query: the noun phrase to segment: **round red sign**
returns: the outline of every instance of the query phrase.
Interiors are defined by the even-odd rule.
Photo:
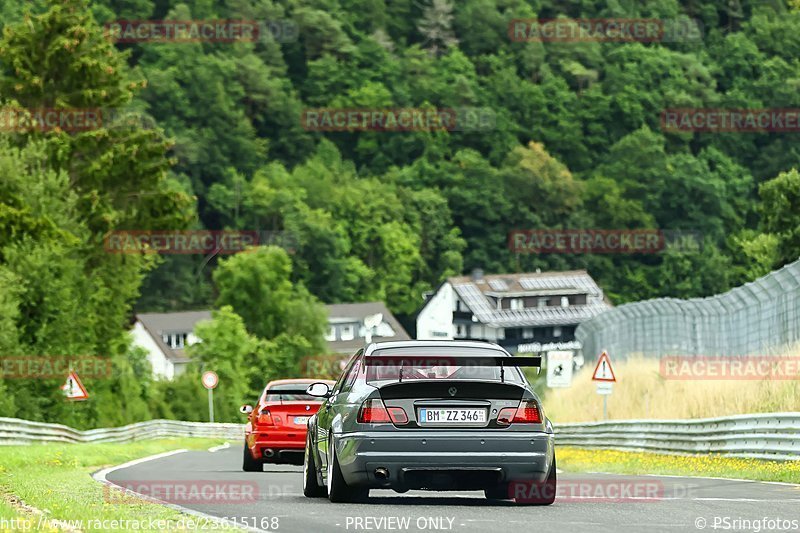
[[[212,389],[217,387],[218,381],[218,377],[216,373],[212,371],[207,371],[202,374],[202,382],[203,386],[207,389]]]

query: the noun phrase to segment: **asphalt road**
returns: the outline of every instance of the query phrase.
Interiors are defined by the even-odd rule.
[[[368,503],[350,504],[332,504],[326,499],[306,499],[302,493],[301,466],[267,465],[263,473],[241,472],[241,443],[232,443],[230,448],[211,452],[190,451],[142,463],[112,472],[106,477],[110,482],[164,499],[180,506],[214,516],[233,518],[255,530],[288,532],[404,531],[503,532],[599,532],[690,531],[800,531],[800,486],[720,479],[565,473],[559,474],[559,490],[556,503],[548,507],[518,506],[511,502],[489,502],[478,492],[441,492],[411,491],[401,495],[387,490],[372,490]]]

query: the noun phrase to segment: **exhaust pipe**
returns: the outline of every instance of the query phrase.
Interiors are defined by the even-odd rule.
[[[382,480],[387,480],[389,477],[389,472],[386,468],[382,467],[380,467],[375,469],[374,474],[377,479]]]
[[[272,458],[275,454],[274,450],[269,448],[263,450],[263,456],[267,458]]]

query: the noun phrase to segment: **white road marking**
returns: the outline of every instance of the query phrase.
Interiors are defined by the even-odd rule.
[[[727,481],[735,481],[753,483],[759,483],[770,484],[800,488],[800,484],[786,482],[766,481],[746,479],[734,478],[713,477],[697,476],[683,476],[659,474],[638,474],[643,476],[671,478],[696,479],[703,479]]]
[[[241,524],[237,524],[219,517],[197,511],[161,500],[128,489],[124,489],[107,479],[108,475],[113,472],[150,461],[186,452],[189,450],[183,449],[157,454],[125,463],[116,466],[103,469],[92,474],[92,478],[110,487],[114,487],[123,490],[127,493],[132,493],[145,500],[160,504],[172,509],[189,515],[208,520],[231,527],[245,530],[257,533],[269,533],[260,529],[248,527]]]
[[[747,479],[718,477],[700,476],[676,475],[658,474],[628,474],[609,472],[588,471],[583,474],[594,474],[620,476],[631,476],[635,477],[639,476],[658,477],[684,479],[702,479],[726,481],[735,481],[753,483],[757,483],[770,484],[800,488],[800,484],[786,482],[766,481]],[[571,474],[582,474],[579,472],[568,472]]]
[[[150,456],[143,458],[130,461],[116,466],[103,469],[93,474],[93,478],[104,483],[106,480],[106,476],[114,471],[133,466],[146,462],[186,452],[189,450],[183,449],[179,449]]]
[[[212,447],[208,449],[208,452],[213,453],[230,447],[230,442],[226,442],[223,444],[218,446]]]

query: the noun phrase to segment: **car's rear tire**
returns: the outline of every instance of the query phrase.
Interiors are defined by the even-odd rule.
[[[243,458],[243,471],[248,472],[263,472],[263,462],[255,459],[253,459],[252,455],[248,447],[246,441],[244,445]]]
[[[309,437],[307,437],[303,464],[304,471],[303,490],[303,494],[307,497],[313,498],[325,496],[325,488],[318,483],[317,471],[313,452],[311,446],[311,442]]]
[[[542,482],[533,484],[529,496],[523,499],[515,498],[516,504],[544,506],[553,504],[556,498],[557,486],[557,473],[556,460],[554,455],[546,480]]]
[[[363,501],[367,499],[369,494],[369,489],[357,488],[348,486],[343,477],[335,451],[332,439],[329,448],[331,457],[329,458],[328,481],[328,496],[330,501],[336,503],[349,503]]]

